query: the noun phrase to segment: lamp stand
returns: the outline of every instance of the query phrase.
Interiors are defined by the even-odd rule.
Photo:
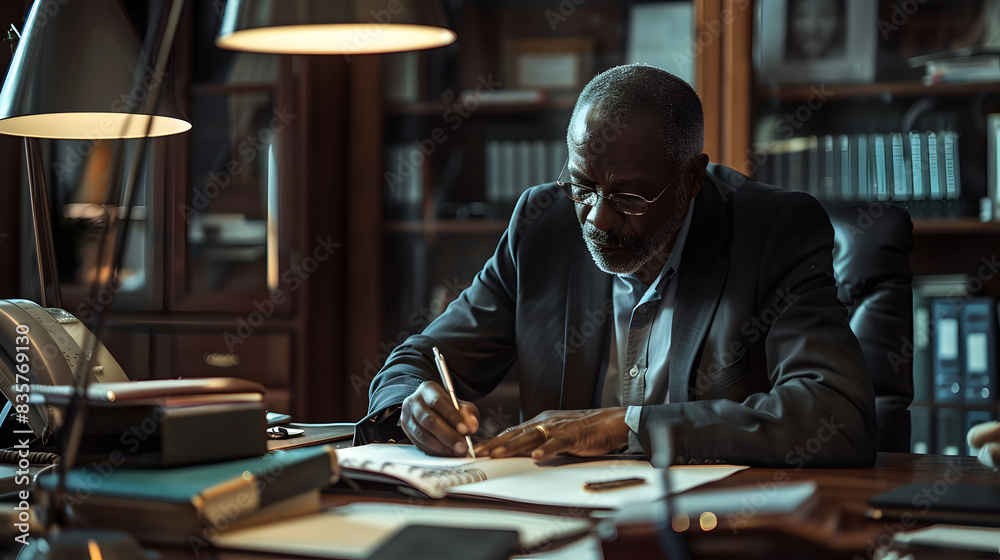
[[[52,222],[45,178],[44,163],[41,154],[40,142],[37,138],[25,137],[24,141],[28,183],[34,231],[34,238],[40,293],[40,302],[43,307],[51,307],[62,308],[61,294],[52,238]]]

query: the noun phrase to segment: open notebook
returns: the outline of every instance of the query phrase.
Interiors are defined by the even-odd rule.
[[[498,459],[449,458],[428,456],[411,445],[372,444],[336,450],[343,477],[359,480],[367,480],[393,484],[403,492],[417,492],[428,497],[462,496],[493,499],[525,503],[605,509],[618,509],[630,503],[654,501],[665,496],[662,469],[656,469],[642,456],[622,456],[594,458],[562,457],[540,463],[526,457]],[[746,467],[727,465],[679,466],[670,468],[671,491],[677,493],[723,478]],[[602,482],[632,477],[642,478],[645,482],[639,485],[603,492],[584,491],[583,484],[590,482]]]

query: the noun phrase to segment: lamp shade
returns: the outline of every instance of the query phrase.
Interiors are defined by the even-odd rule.
[[[180,117],[169,95],[159,95],[158,105],[153,115],[143,114],[151,88],[163,80],[145,63],[137,33],[119,0],[90,0],[84,1],[36,0],[30,12],[0,94],[0,133],[28,137],[63,139],[94,139],[135,138],[147,136],[162,136],[186,131],[192,126]]]
[[[445,18],[439,2],[428,0],[228,0],[216,43],[219,47],[234,50],[267,53],[294,54],[347,54],[384,53],[440,47],[455,42],[456,34],[444,26]]]

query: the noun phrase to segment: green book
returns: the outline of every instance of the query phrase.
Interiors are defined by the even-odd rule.
[[[319,489],[336,482],[339,477],[339,468],[333,446],[318,446],[284,451],[273,451],[258,457],[202,465],[160,469],[134,469],[117,467],[110,459],[72,470],[67,476],[64,502],[72,511],[73,517],[86,527],[124,530],[143,542],[197,545],[201,542],[207,543],[213,535],[232,527],[314,511],[319,507]],[[57,485],[56,473],[47,473],[38,478],[38,488],[50,493]]]

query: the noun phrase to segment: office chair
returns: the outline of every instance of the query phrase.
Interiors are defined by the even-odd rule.
[[[848,308],[850,325],[861,345],[875,392],[879,451],[909,452],[911,424],[908,407],[913,399],[912,348],[913,328],[911,251],[913,247],[912,222],[906,209],[881,202],[838,202],[828,201],[824,203],[835,229],[833,263],[839,298]]]

